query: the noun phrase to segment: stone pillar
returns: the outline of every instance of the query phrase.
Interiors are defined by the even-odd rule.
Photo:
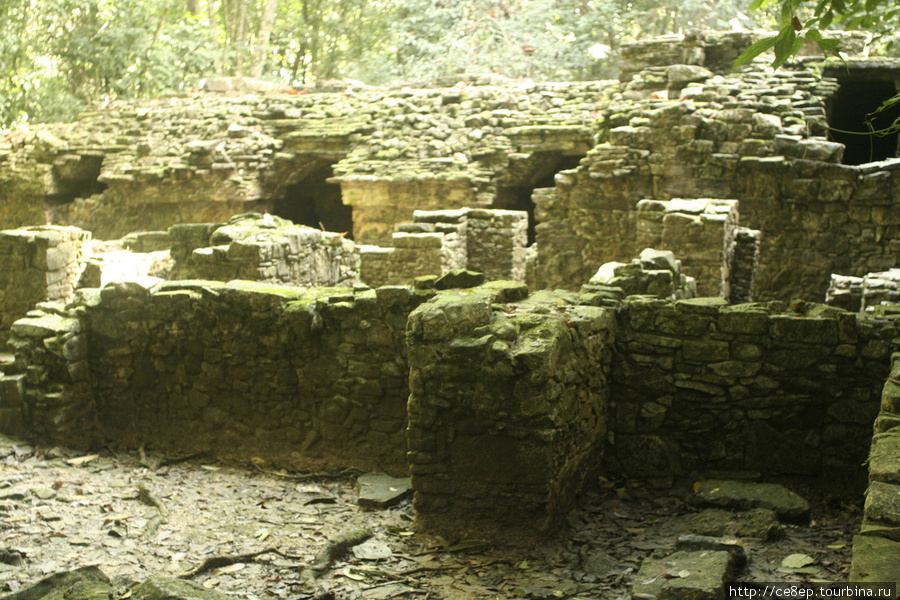
[[[578,294],[540,292],[525,300],[525,285],[495,281],[471,290],[444,292],[411,313],[407,333],[411,393],[408,405],[409,464],[414,488],[417,526],[421,530],[460,538],[536,540],[553,530],[565,517],[585,479],[597,470],[606,427],[607,401],[606,383],[615,318],[613,309],[572,305],[581,298]],[[515,302],[502,311],[494,307],[495,302]]]
[[[468,269],[484,273],[488,280],[500,280],[525,281],[525,263],[527,240],[528,214],[523,211],[479,209],[469,209],[468,214],[467,243],[468,251]]]
[[[58,300],[65,301],[70,300],[81,274],[85,267],[89,252],[90,232],[74,227],[41,226],[14,230],[0,231],[0,263],[3,267],[0,271],[0,343],[8,340],[10,327],[15,320],[24,316],[37,302]]]
[[[740,227],[736,229],[731,275],[731,294],[729,299],[732,304],[751,302],[754,296],[754,278],[758,262],[761,231]]]

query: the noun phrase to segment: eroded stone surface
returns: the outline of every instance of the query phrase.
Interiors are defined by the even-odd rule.
[[[810,507],[808,502],[803,498],[780,485],[774,484],[719,480],[708,480],[703,482],[697,492],[698,500],[704,504],[720,506],[741,510],[760,508],[770,509],[776,513],[780,519],[790,522],[808,522],[810,514]]]

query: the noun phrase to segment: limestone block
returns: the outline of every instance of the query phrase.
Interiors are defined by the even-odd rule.
[[[900,582],[900,562],[897,558],[900,554],[900,542],[882,537],[863,535],[858,535],[853,537],[852,559],[849,577],[850,582]]]
[[[649,558],[644,560],[632,586],[632,594],[639,597],[653,597],[662,600],[713,600],[723,597],[725,583],[731,580],[735,571],[735,564],[732,555],[726,551],[677,551],[664,558],[659,559]]]
[[[730,508],[740,510],[745,510],[755,508],[766,508],[775,511],[783,521],[804,523],[808,522],[810,514],[810,505],[806,500],[780,485],[765,483],[755,483],[721,480],[708,480],[703,482],[701,486],[697,491],[697,500],[703,504]]]

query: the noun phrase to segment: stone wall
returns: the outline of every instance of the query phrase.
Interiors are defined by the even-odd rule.
[[[626,260],[640,249],[634,246],[637,204],[645,198],[733,198],[740,202],[740,220],[761,232],[759,266],[755,284],[761,299],[800,297],[818,301],[824,298],[830,272],[860,275],[894,265],[898,241],[895,214],[899,165],[895,162],[855,166],[840,165],[840,145],[823,140],[824,100],[834,91],[834,81],[812,77],[802,71],[779,71],[764,85],[753,73],[715,78],[685,88],[682,102],[645,101],[614,105],[605,114],[605,142],[596,146],[577,170],[558,175],[556,189],[550,197],[538,198],[538,286],[565,286],[586,278],[598,265],[611,260]],[[779,94],[790,92],[804,101],[778,102]]]
[[[49,300],[70,300],[90,252],[89,244],[91,237],[90,233],[73,227],[44,226],[14,230],[0,231],[0,264],[4,265],[0,271],[0,345],[5,345],[11,324],[31,310],[36,303]]]
[[[359,254],[355,244],[342,235],[297,225],[278,217],[251,213],[237,216],[222,224],[208,223],[177,225],[170,228],[167,236],[171,244],[170,254],[174,262],[169,279],[205,279],[223,281],[238,279],[288,284],[305,287],[328,286],[351,286],[359,281]]]
[[[128,281],[80,291],[77,300],[65,310],[49,310],[18,321],[12,331],[21,384],[24,388],[25,421],[31,433],[44,443],[138,445],[146,442],[159,448],[208,449],[225,456],[256,456],[298,466],[346,464],[404,473],[408,371],[404,338],[408,313],[428,295],[402,286],[363,291],[340,287],[309,290],[251,282],[222,283],[181,281],[150,286]]]
[[[680,258],[685,274],[695,279],[697,283],[697,294],[701,296],[721,296],[728,299],[731,294],[730,281],[738,213],[737,201],[701,199],[688,200],[674,199],[669,201],[643,200],[637,203],[637,233],[635,244],[637,248],[653,248],[670,251]]]
[[[414,278],[429,275],[439,276],[453,269],[468,269],[483,273],[490,280],[525,281],[525,273],[527,234],[527,213],[520,211],[463,208],[452,210],[430,211],[414,211],[412,223],[401,224],[392,236],[390,247],[363,245],[359,247],[361,258],[361,280],[368,285],[409,284]]]
[[[861,532],[853,541],[853,556],[850,575],[851,581],[898,581],[900,577],[895,558],[900,550],[900,508],[896,499],[900,493],[900,354],[895,353],[891,356],[889,376],[884,384],[881,397],[880,413],[876,419],[868,463],[869,476]]]
[[[633,298],[624,300],[620,314],[612,376],[610,428],[616,433],[606,462],[628,476],[661,477],[719,472],[757,472],[769,477],[782,475],[827,476],[834,479],[859,477],[879,402],[878,398],[897,324],[885,319],[863,319],[840,310],[795,301],[790,307],[780,302],[726,306],[723,299],[703,298],[673,302]]]
[[[607,376],[615,318],[613,310],[576,304],[586,298],[572,293],[540,292],[527,298],[524,285],[501,282],[469,290],[442,294],[415,310],[410,317],[408,336],[410,367],[409,456],[418,526],[425,530],[466,538],[537,539],[551,531],[566,516],[579,489],[599,468],[600,451],[606,430]]]

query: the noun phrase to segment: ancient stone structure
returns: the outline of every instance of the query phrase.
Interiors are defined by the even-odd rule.
[[[111,106],[86,113],[78,123],[42,127],[10,137],[0,154],[0,226],[33,228],[2,232],[0,247],[8,264],[0,312],[15,359],[0,363],[0,424],[54,443],[207,448],[226,454],[260,456],[293,465],[345,464],[412,473],[419,527],[448,535],[545,536],[563,519],[586,478],[599,471],[669,484],[672,479],[750,473],[859,481],[871,451],[865,528],[855,544],[860,561],[896,546],[896,366],[900,332],[890,307],[900,239],[900,169],[895,136],[871,153],[827,129],[871,111],[854,97],[893,95],[900,64],[861,58],[838,64],[811,56],[774,72],[758,64],[733,74],[728,66],[755,34],[733,33],[651,41],[626,48],[621,81],[560,84],[463,79],[430,90],[357,88],[318,93],[206,94]],[[130,280],[109,276],[117,259],[101,250],[168,253],[168,262],[148,260]],[[891,577],[883,564],[854,561],[854,578]],[[834,273],[835,299],[855,312],[820,305]]]
[[[436,241],[394,235],[399,224],[413,221],[414,211],[493,208],[528,211],[532,261],[528,266],[531,288],[577,288],[607,261],[628,261],[646,246],[675,251],[704,293],[711,293],[701,272],[720,260],[709,256],[696,273],[690,247],[681,248],[674,216],[666,243],[644,239],[645,218],[666,216],[659,202],[704,199],[736,202],[727,227],[747,226],[759,231],[755,299],[823,299],[831,273],[857,277],[896,266],[896,168],[897,138],[879,139],[875,153],[826,129],[866,115],[854,90],[864,89],[876,105],[900,77],[897,63],[864,58],[832,63],[810,55],[774,72],[756,64],[741,72],[729,72],[732,59],[758,34],[733,32],[648,41],[624,48],[621,81],[557,84],[464,77],[435,89],[377,90],[357,87],[331,92],[206,93],[139,103],[117,103],[84,114],[78,123],[37,128],[15,135],[0,151],[0,227],[53,223],[82,226],[102,240],[141,230],[165,230],[174,223],[222,222],[249,210],[267,212],[369,244],[439,253]],[[732,269],[733,254],[726,247],[721,268]],[[846,38],[848,50],[862,50],[856,39]]]
[[[415,289],[407,286],[308,289],[257,282],[119,282],[79,291],[70,305],[45,303],[12,326],[15,371],[0,377],[0,405],[9,424],[16,413],[28,432],[51,443],[206,448],[227,455],[258,456],[295,465],[354,464],[400,473],[411,468],[420,527],[459,536],[476,531],[514,538],[547,534],[564,517],[585,478],[598,471],[660,481],[718,473],[820,476],[851,481],[861,478],[891,352],[900,333],[892,318],[856,315],[822,305],[770,303],[729,306],[721,297],[672,301],[633,295],[621,301],[622,289],[586,286],[583,292],[543,291],[529,295],[522,282],[487,282],[466,272],[455,272]]]
[[[358,291],[348,288],[303,289],[256,282],[121,282],[79,292],[75,303],[66,309],[50,305],[13,325],[11,346],[16,352],[18,374],[0,377],[4,409],[23,411],[29,430],[45,441],[86,446],[107,440],[130,446],[144,442],[173,447],[188,445],[230,454],[279,457],[289,461],[293,452],[300,458],[364,465],[400,472],[405,471],[405,433],[408,368],[405,356],[405,332],[408,313],[433,292],[416,292],[404,286]]]
[[[71,299],[85,266],[89,251],[84,247],[91,239],[90,233],[73,227],[33,227],[24,229],[0,232],[0,330],[0,342],[5,346],[11,324],[16,319],[24,315],[38,302],[48,300],[67,301]]]
[[[487,278],[525,282],[526,276],[527,214],[523,211],[463,208],[456,210],[430,211],[415,211],[412,223],[400,225],[392,236],[390,247],[360,245],[361,263],[361,280],[370,285],[404,284],[419,276],[440,275],[452,269],[470,269],[484,273]]]

